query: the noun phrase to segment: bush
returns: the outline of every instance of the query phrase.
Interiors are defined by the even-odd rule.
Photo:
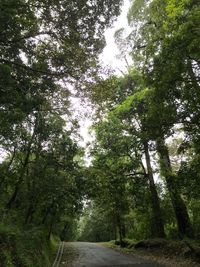
[[[45,233],[43,229],[35,228],[25,231],[20,231],[20,229],[15,226],[10,225],[6,225],[0,224],[0,258],[1,267],[33,267],[50,266],[50,256],[55,248],[56,246],[56,241],[51,239],[50,241],[46,239]]]

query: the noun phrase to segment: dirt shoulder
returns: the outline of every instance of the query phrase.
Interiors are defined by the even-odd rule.
[[[129,242],[131,243],[126,245],[128,247],[122,248],[113,242],[102,243],[102,245],[110,247],[123,253],[129,254],[133,255],[138,256],[146,260],[154,261],[160,264],[171,267],[200,267],[200,260],[199,256],[200,248],[195,244],[188,244],[183,241],[178,241],[156,240],[146,240],[138,243]]]

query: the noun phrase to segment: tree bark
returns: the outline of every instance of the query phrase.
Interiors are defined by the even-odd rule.
[[[46,210],[41,223],[43,226],[46,222],[47,218],[51,211],[54,207],[55,201],[53,201],[48,207]]]
[[[179,233],[181,237],[186,236],[191,238],[194,236],[192,227],[188,213],[187,208],[181,196],[176,184],[175,177],[172,171],[171,163],[168,149],[165,143],[164,138],[161,137],[157,139],[157,151],[159,155],[160,159],[160,166],[162,175],[165,177],[166,182],[167,186],[170,196],[174,210],[177,222],[178,228]]]
[[[26,172],[26,168],[28,164],[29,158],[31,151],[31,147],[29,146],[26,154],[24,162],[22,168],[21,173],[19,177],[18,182],[16,183],[14,191],[12,195],[6,205],[6,207],[9,211],[11,209],[12,205],[15,201],[20,188],[21,183],[22,184],[25,172]]]
[[[25,218],[25,220],[24,224],[26,225],[32,222],[32,217],[35,211],[35,205],[33,205],[32,202],[27,210]]]
[[[121,223],[120,215],[118,215],[117,220],[119,234],[120,247],[121,246],[122,248],[123,244],[123,237]]]
[[[161,208],[160,207],[160,203],[156,187],[154,180],[153,174],[150,157],[149,153],[148,142],[144,142],[143,144],[147,168],[148,173],[147,175],[149,183],[150,194],[151,198],[151,204],[153,216],[152,221],[152,235],[153,237],[157,237],[164,238],[165,236],[164,226],[162,218]]]
[[[25,174],[29,160],[29,159],[31,152],[31,147],[33,143],[34,138],[36,133],[38,121],[38,118],[36,117],[34,128],[31,138],[28,144],[25,157],[21,170],[17,183],[15,185],[15,189],[6,205],[7,210],[10,210],[12,206],[15,201],[17,196],[20,189],[20,187],[24,179]]]
[[[16,147],[14,147],[14,151],[13,152],[10,160],[7,166],[6,170],[6,173],[5,173],[4,174],[0,182],[0,187],[1,189],[5,181],[7,176],[5,176],[7,175],[5,174],[9,172],[15,157],[16,153]]]
[[[55,218],[54,219],[55,214],[53,213],[51,218],[50,225],[47,238],[49,241],[52,233],[53,227],[53,226]]]

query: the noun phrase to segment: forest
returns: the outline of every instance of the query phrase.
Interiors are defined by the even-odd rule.
[[[130,0],[130,7],[127,16],[130,31],[120,27],[115,33],[115,41],[119,49],[121,59],[131,58],[131,64],[127,64],[126,71],[119,75],[109,66],[102,66],[99,56],[106,45],[104,31],[110,27],[120,14],[123,4],[123,0],[67,0],[0,0],[0,180],[0,267],[35,267],[50,266],[53,252],[59,239],[68,241],[75,240],[98,242],[117,240],[122,247],[128,240],[141,240],[159,238],[170,240],[185,240],[200,243],[200,48],[200,3],[196,0]],[[79,117],[74,116],[71,99],[74,95],[93,109],[92,125],[91,129],[94,139],[84,149],[80,144],[80,126]]]

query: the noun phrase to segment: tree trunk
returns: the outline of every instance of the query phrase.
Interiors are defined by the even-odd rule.
[[[120,214],[117,214],[117,219],[116,217],[117,221],[117,225],[118,227],[119,239],[120,245],[122,248],[124,243],[123,240],[125,237],[125,233],[123,233],[122,221],[121,220]]]
[[[27,151],[23,165],[21,170],[21,174],[20,175],[17,183],[16,183],[14,191],[6,205],[6,207],[9,211],[11,209],[12,205],[15,201],[20,188],[21,183],[22,184],[25,172],[26,172],[26,168],[28,164],[29,158],[31,151],[31,145],[29,145]]]
[[[25,221],[24,224],[27,225],[27,224],[32,222],[32,217],[35,211],[35,204],[33,207],[33,203],[32,205],[31,203],[28,209],[25,217]]]
[[[55,214],[52,214],[51,221],[50,220],[50,225],[47,238],[49,241],[52,233],[54,221],[54,218]]]
[[[192,227],[188,213],[187,208],[183,200],[177,187],[174,175],[172,171],[171,163],[167,146],[165,144],[164,138],[158,138],[157,141],[157,149],[160,159],[160,166],[162,175],[165,177],[166,182],[167,186],[170,196],[174,210],[177,222],[179,233],[181,237],[186,236],[191,238],[194,236]]]
[[[33,143],[34,138],[36,133],[38,121],[38,118],[36,117],[34,128],[32,135],[27,148],[25,157],[20,173],[17,183],[15,185],[15,189],[6,205],[7,210],[10,210],[12,206],[15,201],[17,196],[20,189],[20,187],[24,179],[25,174],[29,160],[29,159],[31,152],[31,147]]]
[[[117,227],[116,216],[114,216],[113,219],[114,235],[114,239],[116,242],[117,238]]]
[[[53,201],[47,208],[43,217],[41,224],[44,225],[46,222],[47,218],[51,211],[54,207],[55,203],[55,201]]]
[[[3,173],[3,176],[0,182],[0,187],[1,189],[7,176],[6,175],[10,170],[13,162],[15,158],[16,152],[16,147],[14,147],[14,150],[10,160],[8,164],[6,169],[6,173]]]
[[[121,224],[119,220],[118,224],[119,238],[121,248],[123,245],[123,238],[122,233]]]
[[[122,237],[123,239],[126,238],[126,227],[124,222],[121,223],[121,227]]]
[[[41,147],[41,143],[39,142],[38,148],[36,152],[35,151],[35,156],[36,156],[34,164],[33,173],[31,177],[31,179],[27,179],[27,189],[29,196],[27,201],[29,204],[28,208],[26,212],[25,219],[25,224],[31,223],[33,218],[33,214],[35,213],[36,206],[39,200],[37,195],[35,195],[35,192],[37,192],[37,188],[36,187],[37,183],[36,178],[40,177],[39,176],[39,172],[38,169],[40,158]],[[28,167],[27,169],[27,178],[28,176]],[[32,179],[32,184],[31,182]]]
[[[151,204],[153,216],[152,221],[152,233],[153,237],[158,237],[163,238],[165,237],[164,226],[162,218],[161,208],[160,207],[160,203],[156,187],[154,180],[152,168],[151,163],[148,146],[148,142],[144,142],[143,144],[147,168],[148,173],[147,175],[149,183],[150,194],[151,200]]]

